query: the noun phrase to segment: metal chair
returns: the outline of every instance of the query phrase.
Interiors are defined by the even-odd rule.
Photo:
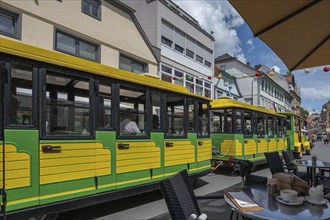
[[[269,167],[272,174],[273,175],[277,173],[280,173],[285,172],[285,168],[283,164],[282,159],[280,157],[278,152],[268,152],[263,154],[265,155],[267,161],[268,167]]]
[[[252,169],[254,166],[253,162],[252,162],[248,160],[245,160],[240,162],[240,174],[242,181],[242,185],[267,185],[267,181],[268,179],[267,177],[255,175],[251,174]]]
[[[290,161],[293,161],[295,159],[292,151],[284,151],[283,149],[282,153],[284,160],[286,164],[287,168],[289,171],[289,172],[294,174],[300,178],[306,181],[307,182],[309,182],[309,174],[306,172],[302,171],[298,171],[298,167]]]
[[[197,199],[223,199],[223,196],[204,196],[196,197],[194,193],[190,178],[186,170],[182,170],[182,171],[168,178],[160,183],[160,187],[164,198],[170,213],[172,219],[187,219],[191,220],[193,219],[202,220],[207,218],[206,214],[202,213],[197,202]]]

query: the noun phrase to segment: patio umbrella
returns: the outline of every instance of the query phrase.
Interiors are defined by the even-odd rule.
[[[253,0],[249,1],[245,0],[228,0],[240,14],[250,27],[255,37],[258,37],[266,43],[282,60],[289,70],[294,70],[317,66],[328,65],[330,62],[330,0]]]

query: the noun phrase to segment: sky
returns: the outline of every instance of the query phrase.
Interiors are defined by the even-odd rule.
[[[285,75],[288,70],[285,65],[277,55],[262,41],[258,38],[254,38],[252,32],[249,27],[227,0],[171,0],[197,20],[204,30],[210,33],[212,30],[215,41],[215,57],[219,56],[226,53],[238,58],[242,63],[250,62],[251,67],[260,64],[276,69],[275,71]],[[322,105],[326,103],[330,98],[330,72],[324,72],[322,66],[307,69],[292,71],[295,77],[296,82],[301,90],[301,106],[306,109],[311,113],[319,113],[322,109]],[[309,72],[307,75],[305,72]]]

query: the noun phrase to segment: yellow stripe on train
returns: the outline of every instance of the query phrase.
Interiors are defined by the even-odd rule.
[[[102,143],[58,143],[54,144],[48,143],[48,145],[61,146],[61,151],[54,153],[48,153],[42,151],[42,145],[40,145],[40,184],[47,184],[52,183],[72,180],[77,179],[88,178],[98,176],[107,175],[111,174],[111,153],[109,149],[104,149]]]
[[[6,189],[9,189],[30,186],[31,184],[31,162],[29,154],[24,152],[17,152],[17,147],[12,144],[6,144],[5,151],[5,178],[6,186],[5,184]],[[3,168],[4,167],[0,166],[0,187],[3,188]],[[2,145],[0,145],[0,163],[3,163]]]

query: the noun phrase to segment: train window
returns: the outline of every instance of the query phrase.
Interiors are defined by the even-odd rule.
[[[284,129],[285,133],[287,130],[291,130],[291,124],[290,119],[284,119]]]
[[[13,61],[11,71],[11,82],[10,105],[10,117],[9,122],[10,126],[31,126],[33,118],[32,111],[33,113],[32,97],[33,93],[32,86],[32,66],[30,65],[14,62]]]
[[[276,118],[276,124],[277,136],[278,138],[283,136],[282,121],[282,119],[280,118]]]
[[[259,138],[264,137],[264,120],[263,115],[259,114],[257,114],[257,135]]]
[[[224,133],[224,127],[225,129],[224,120],[224,109],[218,109],[216,110],[212,110],[211,113],[211,117],[212,121],[211,126],[211,132],[222,133]]]
[[[161,93],[159,92],[152,92],[151,96],[151,100],[152,114],[152,130],[158,130],[162,129],[163,126],[161,122],[161,111],[160,113],[161,105]]]
[[[119,123],[119,127],[120,137],[135,136],[146,136],[147,134],[146,106],[146,100],[147,94],[146,96],[147,90],[140,90],[122,87],[121,87],[119,92],[120,98]]]
[[[185,111],[184,104],[184,98],[173,94],[167,94],[166,97],[166,102],[165,123],[165,128],[166,136],[169,137],[186,137],[186,131],[184,125],[184,118],[186,110]]]
[[[238,134],[241,134],[243,132],[242,129],[242,115],[241,110],[235,110],[235,114],[236,122],[235,124],[236,128],[235,126],[236,132],[234,133]]]
[[[66,137],[83,136],[87,137],[91,135],[90,114],[89,81],[80,79],[75,77],[60,75],[51,72],[47,72],[46,77],[46,85],[45,104],[44,108],[45,116],[44,126],[46,131],[46,136],[58,137],[62,136]]]
[[[112,96],[111,87],[108,83],[102,82],[100,82],[99,87],[98,106],[98,111],[99,128],[107,129],[112,127],[111,112]]]
[[[268,115],[267,120],[267,131],[268,137],[274,137],[274,119],[273,117],[269,117]]]
[[[225,133],[233,133],[233,110],[231,109],[227,109],[226,112],[225,126],[226,130],[225,128]]]
[[[298,117],[294,117],[294,121],[295,129],[294,131],[298,133],[298,138],[300,142],[301,140],[301,123],[299,118]]]
[[[4,82],[4,78],[3,80],[5,74],[2,73],[6,70],[2,67],[0,67],[0,140],[4,139],[3,138],[3,124],[4,126],[3,119],[4,121],[3,116],[3,106],[6,106],[4,105],[4,101],[3,94],[4,96],[3,90],[4,84],[3,86]],[[1,61],[2,63],[2,60]]]
[[[194,108],[195,110],[194,104],[194,100],[189,98],[188,101],[188,122],[189,120],[188,127],[188,131],[190,132],[194,132],[195,130],[195,115],[194,115],[195,113]]]
[[[205,137],[209,136],[209,121],[208,123],[209,115],[209,107],[208,105],[204,103],[198,102],[197,108],[198,116],[198,136],[201,137]]]
[[[243,118],[244,122],[243,120],[244,128],[244,137],[252,137],[253,133],[253,122],[252,124],[253,117],[252,112],[248,112],[244,111]]]

